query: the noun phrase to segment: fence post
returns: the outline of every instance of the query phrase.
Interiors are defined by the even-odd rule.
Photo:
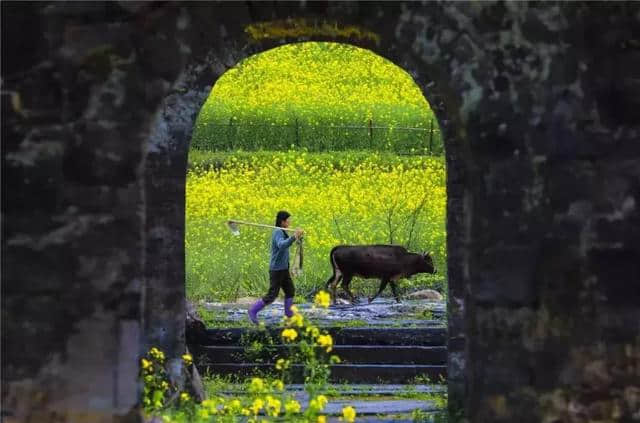
[[[433,155],[432,151],[433,135],[433,119],[431,119],[430,122],[429,142],[429,154],[432,155]]]
[[[369,129],[370,147],[372,150],[373,146],[373,130],[372,125],[373,127],[372,120],[373,119],[369,119]]]

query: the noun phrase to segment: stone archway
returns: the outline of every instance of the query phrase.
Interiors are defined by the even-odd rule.
[[[274,3],[103,3],[3,4],[3,157],[2,397],[4,414],[17,421],[137,421],[137,355],[150,342],[158,342],[174,357],[184,344],[183,204],[186,151],[193,120],[213,81],[240,58],[282,43],[298,40],[343,41],[368,48],[412,72],[437,114],[446,139],[448,179],[449,337],[450,403],[462,402],[470,421],[513,421],[630,419],[636,415],[640,355],[639,266],[637,205],[640,185],[638,54],[638,7],[628,2],[605,5],[538,3],[367,4],[338,2]],[[273,27],[256,27],[256,43],[247,43],[247,24],[285,22]]]
[[[464,130],[457,110],[464,100],[459,87],[467,81],[451,77],[446,65],[456,53],[434,41],[439,50],[431,51],[428,58],[410,53],[411,49],[403,39],[391,33],[376,33],[371,28],[397,27],[401,30],[414,30],[412,21],[402,22],[402,9],[388,9],[366,27],[352,24],[348,15],[301,17],[255,23],[249,20],[237,24],[245,33],[230,42],[233,47],[222,50],[215,48],[208,51],[200,61],[188,64],[175,93],[165,98],[153,126],[146,167],[146,201],[154,207],[147,212],[147,263],[161,264],[147,267],[147,287],[145,314],[146,345],[160,345],[173,356],[179,356],[184,347],[184,303],[177,299],[184,299],[184,208],[187,154],[195,121],[217,78],[230,67],[247,57],[291,42],[328,40],[356,45],[370,50],[399,65],[412,76],[432,105],[441,126],[446,153],[448,173],[447,182],[447,213],[448,251],[456,260],[449,260],[448,352],[449,356],[448,382],[452,403],[464,396],[464,276],[461,263],[466,243],[464,224],[469,221],[465,216],[464,193],[466,169],[470,161],[469,150],[465,147]],[[477,66],[478,57],[472,55],[459,58],[460,66]],[[444,11],[433,7],[433,18]],[[440,28],[443,32],[454,29]]]

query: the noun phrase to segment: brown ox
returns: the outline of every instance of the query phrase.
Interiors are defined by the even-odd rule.
[[[400,302],[396,282],[401,278],[408,277],[418,273],[437,273],[429,253],[410,253],[403,246],[389,245],[369,245],[355,246],[341,245],[333,248],[330,253],[330,260],[333,270],[333,274],[326,283],[327,290],[330,286],[334,305],[336,301],[336,293],[337,285],[342,278],[342,287],[354,303],[355,298],[349,288],[349,284],[354,276],[365,278],[377,278],[381,280],[379,290],[374,296],[369,298],[369,302],[373,301],[384,289],[390,281],[393,294],[397,302]]]

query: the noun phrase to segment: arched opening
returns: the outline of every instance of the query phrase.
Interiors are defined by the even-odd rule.
[[[300,43],[287,45],[247,58],[218,79],[197,119],[190,150],[186,200],[186,273],[187,297],[192,300],[233,302],[242,297],[263,295],[268,286],[268,275],[265,271],[264,257],[268,252],[269,230],[245,228],[241,237],[231,237],[223,225],[229,219],[272,224],[276,210],[285,209],[293,211],[297,223],[308,230],[304,257],[305,271],[296,282],[300,299],[322,288],[331,272],[328,259],[331,247],[341,244],[399,244],[412,251],[432,251],[438,275],[421,274],[407,283],[413,290],[437,287],[446,297],[445,171],[444,150],[437,121],[421,91],[408,74],[387,60],[364,49],[338,43]],[[376,294],[377,282],[355,280],[361,297]]]
[[[362,346],[348,345],[354,342],[349,336],[333,349],[346,363],[332,367],[344,380],[358,384],[375,381],[387,383],[440,382],[446,375],[446,341],[442,335],[436,343],[405,339],[401,345],[381,345],[377,336],[400,337],[408,330],[442,331],[446,326],[447,271],[445,218],[446,210],[446,175],[444,147],[436,117],[419,86],[405,70],[368,50],[346,44],[322,42],[291,43],[248,57],[219,77],[197,117],[190,146],[186,185],[185,242],[186,295],[209,328],[243,328],[245,345],[207,345],[206,349],[194,346],[198,361],[212,363],[205,368],[230,377],[257,361],[256,372],[278,356],[280,345],[260,345],[261,355],[249,358],[240,349],[257,349],[256,343],[247,344],[253,327],[245,311],[269,290],[269,257],[272,229],[240,225],[234,237],[225,226],[229,219],[272,225],[277,210],[289,210],[296,225],[305,228],[304,271],[298,276],[292,268],[296,304],[311,321],[334,332],[346,328],[371,328],[371,339]],[[437,273],[398,261],[392,265],[407,273],[383,288],[383,274],[363,277],[357,273],[346,291],[338,285],[339,304],[322,313],[311,306],[316,292],[326,289],[327,277],[332,274],[329,252],[338,245],[396,245],[411,253],[429,253]],[[280,291],[274,302],[259,313],[259,319],[271,327],[282,327],[284,292]],[[350,365],[361,367],[358,377],[348,374]],[[238,359],[222,354],[235,346]],[[395,365],[395,374],[388,376],[384,364]],[[391,356],[409,351],[414,355],[392,360]],[[386,352],[387,357],[374,357],[373,348]],[[348,298],[352,291],[358,303]],[[365,266],[375,268],[375,261]],[[372,303],[367,300],[380,294]]]
[[[152,154],[147,156],[147,204],[154,206],[154,213],[147,216],[147,261],[161,264],[146,269],[147,288],[145,303],[145,338],[143,348],[155,344],[166,345],[177,354],[184,346],[184,322],[178,317],[184,314],[184,304],[179,301],[185,298],[185,285],[175,281],[185,281],[184,250],[184,229],[185,203],[172,201],[181,196],[184,200],[189,140],[199,111],[211,91],[211,81],[215,81],[231,66],[230,59],[235,63],[252,54],[266,51],[287,41],[292,42],[313,40],[326,41],[326,36],[292,36],[283,38],[276,36],[277,41],[270,37],[242,48],[232,48],[222,56],[213,50],[201,61],[191,65],[173,94],[167,97],[153,129],[150,148]],[[464,203],[465,176],[468,156],[464,142],[460,142],[464,134],[459,123],[460,116],[448,112],[456,109],[458,102],[453,86],[449,86],[445,58],[436,56],[436,60],[415,57],[402,53],[403,49],[390,38],[385,42],[354,40],[347,36],[344,41],[366,47],[408,70],[420,89],[429,100],[440,124],[446,149],[447,177],[447,252],[458,259],[447,264],[448,283],[447,344],[447,382],[451,399],[462,400],[464,389],[464,282],[464,246],[469,234],[465,227],[469,222],[467,215],[469,205]]]

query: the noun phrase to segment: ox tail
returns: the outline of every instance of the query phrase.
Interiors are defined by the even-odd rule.
[[[337,272],[337,265],[335,261],[334,252],[340,247],[338,246],[332,248],[330,252],[329,257],[330,263],[332,267],[332,273],[331,277],[327,280],[326,285],[326,289],[329,289],[330,284],[335,280]]]

